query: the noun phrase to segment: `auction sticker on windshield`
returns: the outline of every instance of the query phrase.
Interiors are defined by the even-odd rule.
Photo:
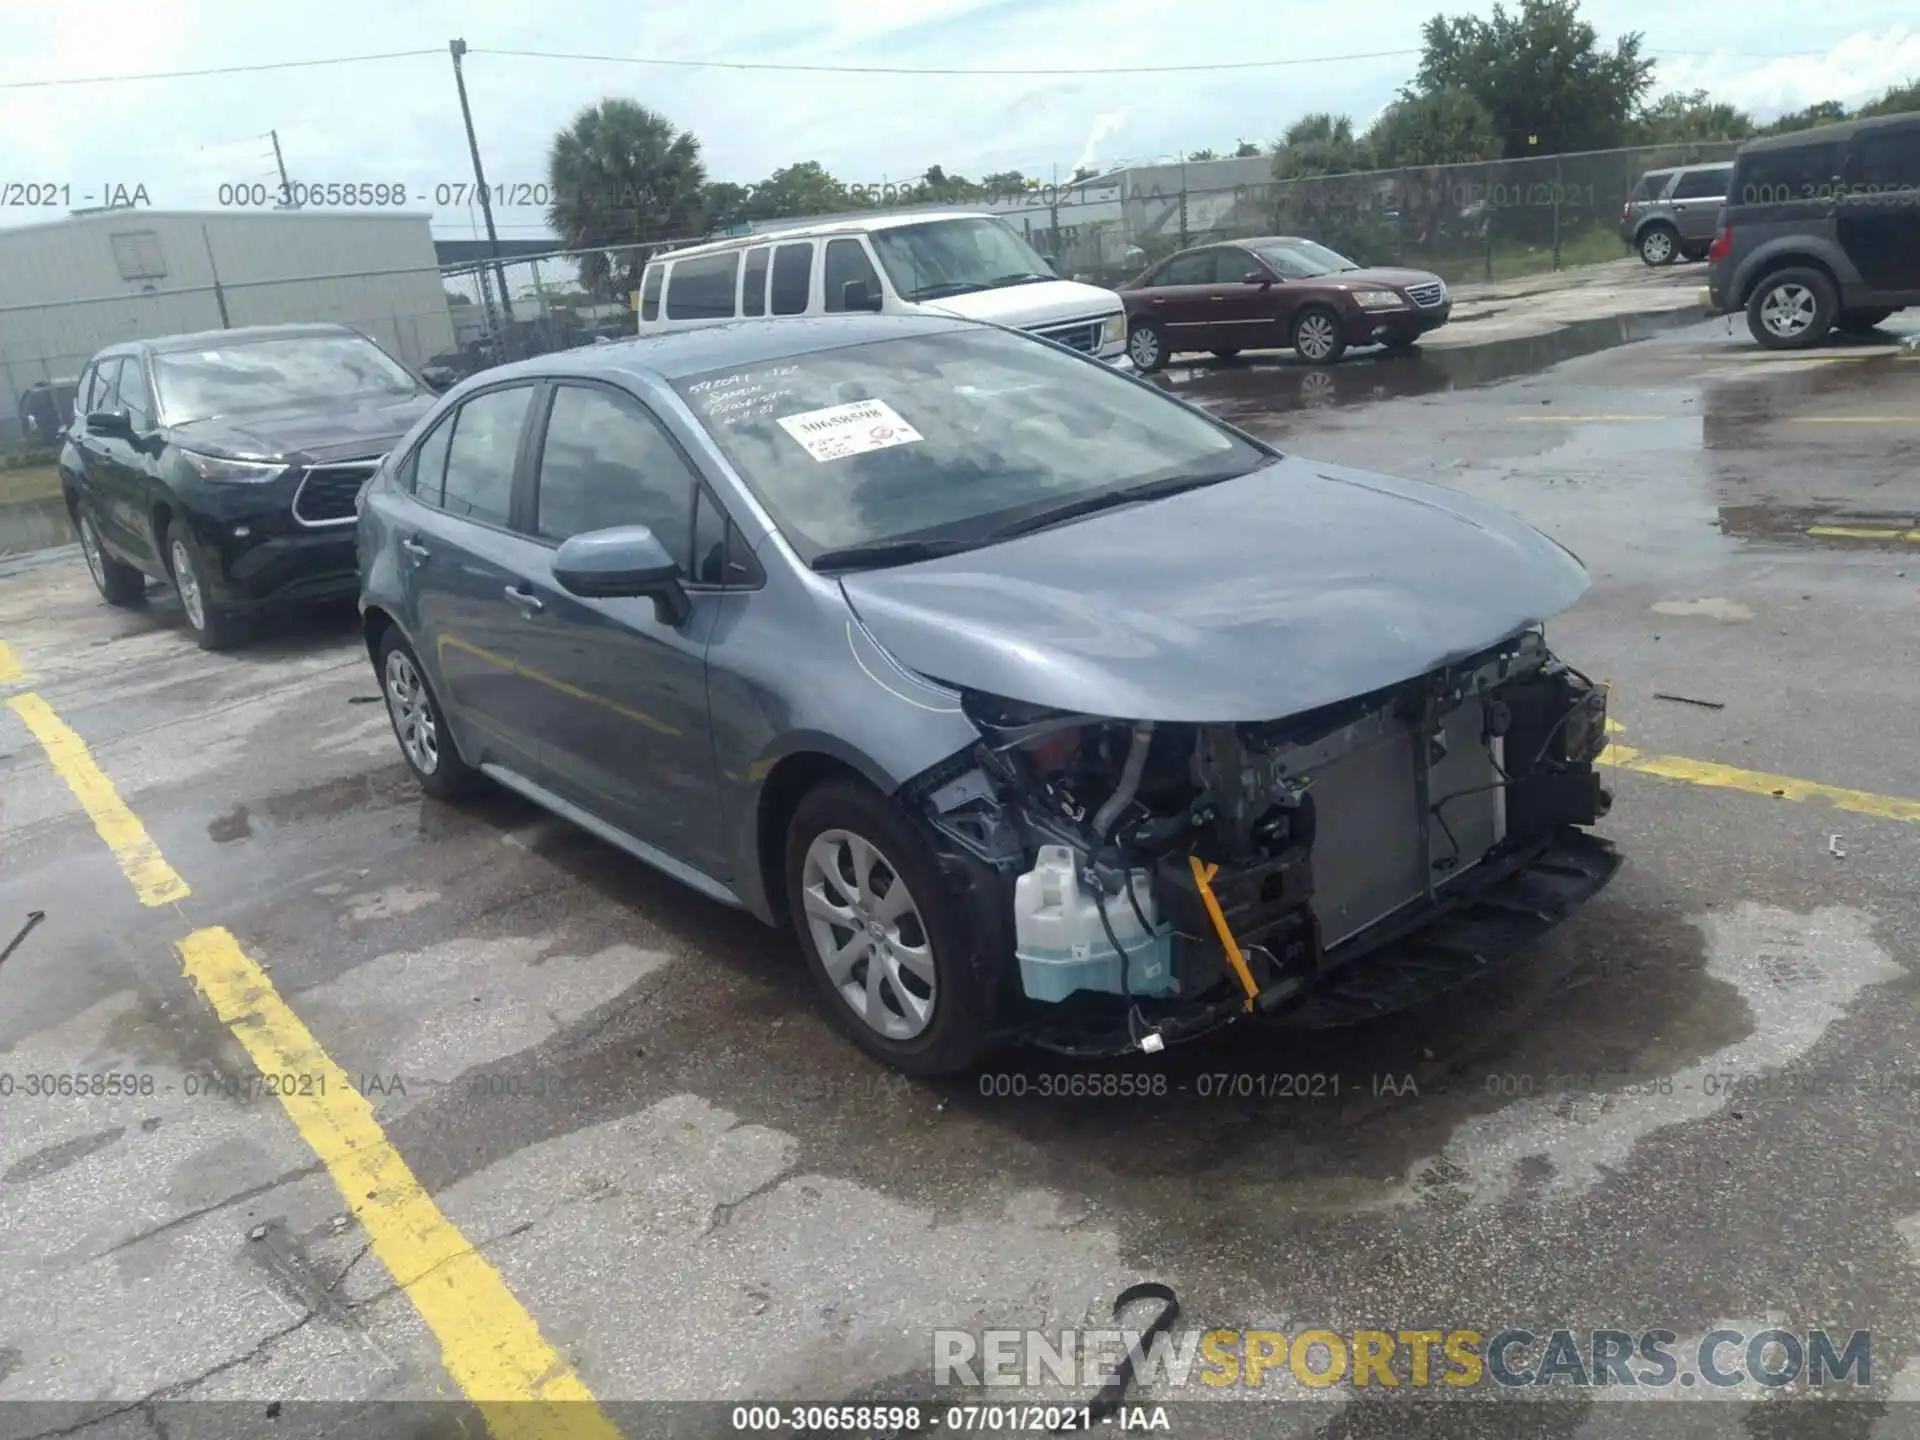
[[[921,441],[925,438],[885,402],[877,399],[854,402],[778,418],[778,424],[817,461],[823,462]]]

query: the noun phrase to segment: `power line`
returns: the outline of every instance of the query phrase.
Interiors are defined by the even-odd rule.
[[[1401,49],[1336,55],[1264,60],[1161,65],[1090,67],[955,67],[861,66],[783,62],[760,62],[649,57],[473,47],[470,53],[518,58],[646,65],[660,67],[796,73],[925,76],[1001,76],[1052,77],[1188,73],[1247,70],[1414,56],[1422,53],[1417,49]]]
[[[438,48],[348,56],[328,57],[160,72],[0,82],[0,89],[10,90],[205,77],[340,65],[439,55]]]

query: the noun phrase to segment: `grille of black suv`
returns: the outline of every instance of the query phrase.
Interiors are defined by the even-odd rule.
[[[378,468],[382,457],[315,466],[308,469],[295,495],[292,508],[295,519],[306,526],[320,526],[350,523],[355,517],[355,502],[360,489]]]
[[[1444,285],[1438,281],[1407,286],[1407,292],[1417,305],[1423,308],[1432,308],[1438,305],[1445,297]]]

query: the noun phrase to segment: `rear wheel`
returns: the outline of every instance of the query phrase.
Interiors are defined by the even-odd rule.
[[[1665,224],[1655,224],[1646,228],[1639,237],[1637,248],[1644,263],[1652,267],[1661,267],[1672,264],[1679,252],[1679,236],[1674,228]]]
[[[1329,364],[1338,361],[1344,353],[1346,344],[1338,316],[1331,308],[1320,305],[1310,305],[1301,310],[1294,321],[1291,338],[1294,350],[1302,358],[1317,364]]]
[[[1165,364],[1167,357],[1165,336],[1160,326],[1151,320],[1141,320],[1134,323],[1129,335],[1128,352],[1136,368],[1143,373],[1155,371]]]
[[[250,629],[245,616],[217,607],[209,592],[204,570],[182,527],[168,526],[164,539],[165,552],[186,623],[202,648],[213,651],[235,648],[246,641]]]
[[[375,661],[388,713],[407,765],[422,788],[431,797],[447,801],[473,790],[482,776],[462,759],[451,739],[437,701],[425,679],[416,655],[397,628],[390,627],[380,641]]]
[[[94,583],[108,604],[123,608],[136,608],[145,602],[145,576],[136,569],[112,558],[105,550],[100,538],[96,520],[83,505],[75,505],[75,522],[83,555]]]
[[[980,981],[974,968],[972,932],[957,888],[944,884],[930,843],[893,801],[858,781],[833,779],[804,796],[789,825],[785,855],[786,884],[795,931],[812,973],[836,1021],[863,1050],[890,1065],[914,1074],[944,1074],[968,1068],[988,1047],[990,988]]]
[[[1839,312],[1834,284],[1823,272],[1795,266],[1764,277],[1752,292],[1746,307],[1750,333],[1764,347],[1777,350],[1805,349],[1820,342],[1831,330]]]

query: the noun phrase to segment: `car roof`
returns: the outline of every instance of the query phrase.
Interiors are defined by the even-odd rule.
[[[1920,127],[1920,111],[1840,122],[1748,141],[1741,145],[1737,156],[1786,149],[1848,141],[1858,134],[1879,130],[1901,130]]]
[[[650,257],[649,264],[659,264],[752,246],[878,231],[931,222],[961,219],[1001,219],[988,211],[956,208],[949,210],[885,213],[790,225],[772,224],[766,229],[663,251]]]
[[[360,333],[347,326],[330,322],[305,323],[239,327],[146,338],[102,348],[101,353],[124,354],[143,349],[153,353],[165,353],[206,348],[210,346],[246,344],[274,339],[350,335]]]
[[[491,382],[523,376],[579,375],[590,376],[623,371],[672,381],[724,367],[756,364],[882,340],[995,328],[975,321],[936,315],[885,315],[862,313],[815,317],[796,317],[719,321],[558,352],[491,368],[475,378]]]

